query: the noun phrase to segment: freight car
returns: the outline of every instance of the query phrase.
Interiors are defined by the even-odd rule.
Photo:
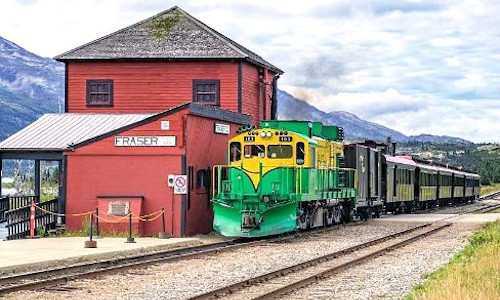
[[[359,216],[362,219],[366,220],[373,214],[377,217],[379,217],[383,210],[383,202],[381,197],[382,183],[382,151],[368,146],[357,144],[349,144],[344,147],[344,155],[345,167],[357,170],[356,171],[357,177],[357,204],[355,208],[355,215]]]
[[[259,128],[252,126],[242,126],[237,135],[228,141],[227,165],[214,166],[212,177],[212,199],[214,215],[213,228],[225,236],[254,237],[273,235],[295,230],[326,226],[358,218],[366,220],[373,216],[378,217],[383,213],[390,212],[394,214],[409,213],[425,208],[472,201],[479,196],[479,175],[407,157],[388,155],[386,149],[357,144],[343,146],[343,129],[335,126],[325,126],[318,122],[300,121],[262,121]]]

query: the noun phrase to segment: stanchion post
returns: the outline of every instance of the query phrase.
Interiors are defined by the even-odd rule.
[[[135,243],[135,241],[133,237],[132,236],[132,214],[129,210],[129,236],[127,238],[126,243]]]
[[[93,214],[91,213],[89,214],[90,224],[90,229],[89,240],[87,241],[85,241],[84,248],[97,248],[97,241],[93,240]]]
[[[30,213],[30,238],[35,238],[35,202],[33,201],[31,202]]]
[[[101,238],[100,234],[99,225],[99,209],[97,206],[95,210],[96,214],[96,234],[94,238],[95,239],[99,239]]]
[[[89,238],[91,242],[93,239],[93,214],[90,214],[90,234]]]
[[[167,239],[168,237],[166,233],[165,216],[165,211],[163,206],[162,211],[162,232],[160,232],[158,238],[161,239]]]

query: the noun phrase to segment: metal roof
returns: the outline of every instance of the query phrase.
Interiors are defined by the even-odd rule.
[[[0,143],[0,151],[18,150],[39,151],[65,150],[74,145],[123,127],[143,120],[155,114],[106,114],[84,113],[61,113],[59,114],[45,114],[33,123],[9,137]]]
[[[418,167],[419,165],[414,161],[406,156],[393,156],[385,154],[384,156],[387,162],[389,162],[397,164],[405,165],[413,167]]]
[[[241,59],[257,65],[265,67],[277,73],[283,73],[283,71],[266,61],[260,56],[211,28],[178,7],[175,6],[169,9],[149,18],[96,40],[59,55],[54,58],[61,61],[80,60],[108,60],[137,59],[141,60],[158,59],[177,59],[181,60],[198,59],[232,59]]]
[[[130,114],[108,113],[73,113],[45,114],[33,123],[9,137],[0,143],[0,151],[6,152],[31,151],[62,151],[83,146],[96,141],[143,124],[153,121],[181,110],[188,109],[189,114],[239,124],[249,124],[252,118],[248,115],[228,111],[215,107],[188,102],[159,113],[142,113]]]

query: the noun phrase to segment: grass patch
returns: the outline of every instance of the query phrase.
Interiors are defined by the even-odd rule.
[[[470,239],[470,243],[449,262],[446,266],[435,272],[427,276],[426,282],[415,287],[404,299],[407,300],[434,300],[469,299],[479,300],[500,299],[500,261],[499,257],[500,249],[500,221],[485,225],[484,229],[474,234]]]
[[[481,186],[480,193],[481,196],[484,195],[490,194],[494,192],[500,191],[500,183],[496,183],[492,185],[485,185]]]

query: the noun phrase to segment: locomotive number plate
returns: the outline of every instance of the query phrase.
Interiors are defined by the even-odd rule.
[[[292,142],[292,137],[290,136],[280,136],[279,139],[280,142]]]
[[[255,140],[255,136],[245,136],[244,139],[245,142],[254,142]]]

